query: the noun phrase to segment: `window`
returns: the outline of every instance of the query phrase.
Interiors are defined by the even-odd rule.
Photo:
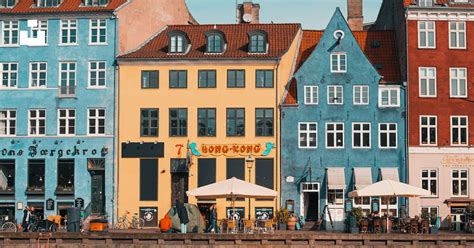
[[[435,116],[420,116],[420,145],[436,145],[437,143],[437,117]]]
[[[29,135],[34,136],[38,136],[45,135],[46,123],[46,110],[42,109],[32,109],[34,110],[29,110],[29,117],[28,115],[29,121]]]
[[[464,98],[467,97],[467,69],[465,68],[450,68],[450,97]]]
[[[379,107],[398,107],[400,106],[400,102],[399,100],[400,96],[400,92],[398,88],[381,88],[379,91]]]
[[[0,192],[4,193],[8,192],[12,194],[14,194],[15,182],[15,160],[7,160],[3,159],[5,160],[0,160],[0,177],[5,179],[4,183],[2,187],[0,187]]]
[[[59,5],[61,2],[61,0],[37,0],[37,7],[55,7],[59,6]]]
[[[328,86],[328,104],[331,105],[342,105],[343,103],[343,86],[339,86],[332,85]]]
[[[309,122],[305,123],[299,123],[298,138],[299,148],[317,148],[317,143],[318,145],[317,138],[318,138],[317,133],[317,123],[313,122]]]
[[[419,96],[422,97],[436,97],[437,92],[436,87],[436,68],[432,67],[420,67],[419,70],[419,91],[420,89]]]
[[[418,2],[418,6],[423,7],[432,7],[433,5],[433,0],[419,0]]]
[[[436,44],[435,31],[435,22],[433,21],[419,21],[418,24],[418,47],[421,48],[434,48],[436,47],[435,42]]]
[[[421,172],[421,187],[426,190],[430,191],[432,196],[437,196],[437,188],[438,182],[437,184],[438,178],[438,173],[436,169],[422,169]]]
[[[158,168],[158,159],[140,159],[140,188],[139,186],[140,194],[140,201],[158,201],[158,179],[159,175]]]
[[[274,110],[269,108],[257,108],[256,111],[256,136],[273,136],[274,134]]]
[[[347,57],[346,53],[332,53],[330,54],[331,58],[331,72],[334,73],[343,73],[347,72]]]
[[[241,158],[227,158],[226,161],[226,179],[230,179],[233,177],[245,181],[245,159]]]
[[[344,148],[344,124],[342,123],[326,123],[326,148]]]
[[[274,77],[273,70],[256,70],[256,88],[273,88],[274,86]]]
[[[252,34],[250,35],[250,39],[249,52],[252,53],[266,53],[267,50],[266,37],[264,34]]]
[[[255,184],[271,189],[274,189],[274,160],[270,158],[258,158],[256,159],[255,160]]]
[[[467,197],[468,195],[468,170],[466,169],[456,169],[452,170],[452,196],[456,197]]]
[[[31,28],[33,38],[38,38],[40,37],[40,33],[44,33],[45,37],[44,44],[45,46],[47,44],[48,30],[48,20],[38,20],[37,25]]]
[[[379,126],[379,148],[397,148],[397,124],[395,123],[380,123]]]
[[[58,120],[59,131],[58,135],[73,135],[75,134],[76,122],[76,113],[74,109],[59,109],[58,111],[59,115]]]
[[[74,159],[58,159],[57,170],[57,183],[56,194],[74,194]]]
[[[43,194],[45,190],[45,160],[32,159],[28,159],[28,182],[27,193],[36,193]]]
[[[237,137],[245,136],[245,109],[243,108],[228,108],[227,111],[227,136],[239,136]]]
[[[170,129],[170,136],[173,137],[186,137],[187,135],[187,109],[183,108],[181,109],[170,109],[169,112],[170,118],[169,116],[170,121],[170,125],[169,123]]]
[[[223,40],[221,35],[216,34],[212,34],[207,36],[207,52],[210,53],[222,53],[223,51]]]
[[[467,145],[468,139],[468,117],[466,116],[451,116],[451,145]]]
[[[106,62],[104,61],[96,61],[94,62],[89,62],[89,87],[98,87],[96,88],[105,87],[106,85]]]
[[[0,136],[12,136],[16,135],[16,110],[0,110]]]
[[[141,136],[144,137],[157,137],[158,135],[159,110],[157,109],[141,109]]]
[[[60,44],[63,45],[76,45],[77,43],[77,20],[61,20],[61,37]]]
[[[353,95],[353,104],[356,105],[368,105],[369,103],[369,86],[363,85],[365,86],[354,86],[353,89],[354,90]]]
[[[33,88],[45,88],[47,84],[47,63],[45,62],[34,62],[30,63],[30,87]]]
[[[245,70],[228,70],[227,73],[227,87],[230,88],[244,88],[245,86]]]
[[[327,200],[329,205],[343,205],[344,203],[344,190],[342,189],[328,189],[327,191],[328,197],[327,195]]]
[[[216,109],[207,109],[201,108],[199,109],[198,110],[198,136],[202,137],[209,136],[215,137],[216,135]]]
[[[425,206],[421,208],[421,218],[428,218],[430,223],[430,226],[435,226],[436,224],[437,219],[438,215],[438,207],[427,207]]]
[[[88,134],[91,135],[103,135],[105,134],[105,130],[106,110],[104,109],[88,109]]]
[[[199,76],[198,81],[198,87],[201,88],[216,88],[216,71],[214,70],[199,70],[198,72]]]
[[[352,130],[353,140],[353,148],[370,148],[371,146],[371,124],[369,123],[353,123],[352,126],[353,132]]]
[[[318,104],[318,86],[304,86],[304,94],[305,98],[304,99],[304,103],[307,105],[314,105]]]
[[[92,19],[94,20],[90,20],[90,44],[95,44],[93,45],[102,44],[107,44],[107,20],[103,19]]]
[[[84,6],[104,6],[108,4],[108,0],[84,0],[83,3],[84,1]]]
[[[171,70],[170,72],[170,76],[169,87],[172,88],[187,88],[187,71],[185,70]]]
[[[14,6],[15,5],[15,1],[17,0],[0,0],[0,8],[9,8]]]
[[[18,75],[18,64],[16,63],[0,63],[0,71],[2,83],[0,87],[1,88],[15,88],[17,87]]]
[[[60,82],[59,86],[61,95],[75,95],[76,75],[76,70],[77,66],[76,62],[60,62]]]
[[[154,88],[159,88],[159,71],[154,70],[152,71],[141,71],[141,86],[143,89]]]
[[[186,39],[183,35],[179,34],[172,34],[170,38],[170,53],[185,53]]]
[[[18,46],[19,44],[19,22],[17,21],[3,21],[2,30],[2,45],[5,46]]]
[[[464,22],[449,22],[449,48],[456,49],[465,49],[466,47],[466,23]]]
[[[214,158],[198,158],[198,167],[197,169],[198,173],[197,186],[200,187],[208,185],[216,182],[216,159]]]

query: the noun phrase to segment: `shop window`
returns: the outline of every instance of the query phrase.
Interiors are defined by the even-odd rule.
[[[171,137],[186,137],[187,135],[187,121],[188,117],[187,110],[186,108],[182,108],[180,109],[170,109],[169,112],[169,118],[170,122],[169,126],[170,130],[169,132]]]
[[[158,199],[158,159],[141,159],[140,162],[140,201],[157,201]]]
[[[28,182],[27,193],[32,194],[44,194],[45,188],[45,160],[41,160],[31,159],[33,160],[28,160]]]
[[[57,174],[58,178],[56,192],[56,194],[74,194],[74,159],[59,159],[58,162]]]
[[[435,226],[436,224],[436,220],[438,216],[438,207],[422,207],[421,210],[421,218],[425,219],[425,218],[429,219],[430,223],[430,226]]]
[[[198,109],[198,136],[203,137],[215,137],[216,135],[216,109]]]
[[[274,189],[274,161],[273,159],[269,159],[257,158],[255,161],[255,182],[256,184],[270,189]]]
[[[0,216],[4,218],[2,219],[5,221],[15,221],[15,202],[11,202],[7,203],[0,203]],[[19,223],[18,221],[17,223]]]
[[[216,159],[214,158],[199,158],[198,161],[198,185],[196,186],[200,187],[208,185],[216,182]]]
[[[343,205],[344,201],[344,190],[342,189],[328,189],[327,192],[327,198],[328,204],[333,205]]]
[[[256,109],[256,136],[263,136],[267,137],[275,135],[274,134],[274,110],[269,108],[261,109],[257,108],[259,109]]]
[[[15,190],[14,191],[15,183],[15,160],[0,160],[0,193],[14,194]]]
[[[32,211],[33,216],[35,216],[38,220],[42,220],[45,219],[44,208],[44,202],[27,202],[27,206],[31,207],[29,208],[34,208],[34,211]]]

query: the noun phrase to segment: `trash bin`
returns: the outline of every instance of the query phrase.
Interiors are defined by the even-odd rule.
[[[67,231],[70,232],[80,232],[81,211],[80,208],[68,208],[67,211]]]
[[[89,230],[91,232],[102,232],[107,231],[108,223],[107,219],[95,219],[90,221]]]

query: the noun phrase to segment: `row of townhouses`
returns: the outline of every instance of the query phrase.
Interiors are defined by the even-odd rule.
[[[235,177],[278,191],[277,199],[238,199],[235,206],[241,217],[257,218],[264,213],[273,216],[279,208],[288,207],[308,221],[318,220],[322,213],[329,211],[334,222],[328,229],[343,230],[348,207],[360,207],[367,213],[376,210],[397,216],[427,213],[441,217],[443,227],[462,231],[462,212],[474,199],[474,151],[470,148],[474,141],[470,120],[474,118],[472,77],[469,71],[474,58],[471,54],[474,23],[474,3],[469,0],[384,0],[375,23],[363,24],[363,0],[348,0],[347,20],[338,8],[324,30],[305,30],[298,24],[264,24],[259,22],[260,5],[248,2],[237,5],[237,24],[198,24],[188,11],[184,0],[0,0],[0,214],[20,219],[24,205],[32,206],[48,215],[64,215],[69,206],[81,206],[87,214],[105,214],[113,221],[127,211],[146,217],[146,227],[156,227],[158,219],[170,210],[176,200],[196,204],[203,211],[217,202],[219,217],[229,215],[232,207],[229,199],[196,199],[185,194],[187,190]],[[404,182],[432,191],[432,196],[413,199],[348,198],[347,193],[385,179]]]

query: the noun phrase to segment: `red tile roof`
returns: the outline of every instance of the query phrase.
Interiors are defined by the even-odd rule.
[[[435,6],[451,7],[464,8],[474,8],[474,3],[461,3],[463,2],[458,3],[454,2],[451,0],[435,0],[433,1]],[[420,1],[418,0],[404,0],[404,6],[407,7],[411,5],[417,5],[417,1]]]
[[[364,53],[383,78],[383,82],[400,82],[400,71],[396,46],[396,39],[394,31],[353,31],[354,36]],[[295,72],[298,71],[314,50],[322,37],[324,31],[312,30],[304,30],[297,60],[295,68]],[[286,98],[285,96],[284,104],[290,105],[297,104],[297,93],[296,86],[297,82],[294,78],[288,87],[288,92]]]
[[[118,58],[125,59],[199,59],[224,59],[257,58],[278,58],[285,54],[296,37],[301,27],[300,24],[220,24],[218,25],[173,25],[168,27],[137,50],[121,56]],[[191,43],[191,48],[189,52],[185,54],[172,54],[168,53],[168,34],[173,31],[180,31],[186,33]],[[248,33],[256,30],[260,30],[268,33],[268,52],[264,54],[248,53]],[[205,33],[212,30],[217,30],[222,32],[227,42],[227,47],[223,54],[212,54],[206,53],[206,38]]]
[[[85,12],[97,12],[106,11],[111,12],[127,2],[127,0],[109,0],[109,3],[105,6],[82,6],[82,0],[63,0],[61,4],[57,7],[36,7],[36,0],[19,0],[17,4],[12,8],[0,8],[0,13],[5,14],[25,14],[48,13],[62,13]]]

